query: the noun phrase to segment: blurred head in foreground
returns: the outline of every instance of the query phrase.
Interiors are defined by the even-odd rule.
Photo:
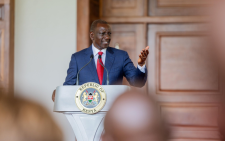
[[[47,111],[44,108],[37,104],[22,99],[10,97],[2,96],[0,96],[0,141],[62,141],[62,135],[61,131]]]
[[[158,109],[157,111],[157,106],[155,105],[155,101],[146,94],[141,93],[135,90],[133,90],[123,94],[117,98],[113,105],[106,115],[104,124],[105,132],[101,139],[104,141],[167,141],[169,133],[168,129],[165,124],[164,120],[162,120],[160,114]]]

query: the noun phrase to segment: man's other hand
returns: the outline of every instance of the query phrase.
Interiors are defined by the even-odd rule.
[[[57,90],[54,90],[52,94],[52,100],[54,103],[55,99],[55,91]]]

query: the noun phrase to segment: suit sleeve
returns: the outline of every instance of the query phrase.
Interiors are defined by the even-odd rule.
[[[75,55],[74,53],[71,57],[71,59],[68,70],[67,69],[67,74],[65,82],[64,81],[63,85],[75,85],[76,83],[78,69],[77,71],[78,67],[77,69],[77,62],[75,56]]]
[[[124,60],[123,69],[124,75],[130,84],[130,85],[138,87],[143,87],[145,85],[147,78],[147,70],[145,66],[145,73],[141,72],[138,68],[135,67],[133,63],[129,57],[128,53],[126,51],[124,54]]]

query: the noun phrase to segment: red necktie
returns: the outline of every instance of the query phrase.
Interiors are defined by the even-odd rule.
[[[104,73],[104,68],[102,66],[103,65],[102,58],[100,59],[100,63],[99,63],[99,59],[97,60],[97,74],[98,74],[98,79],[99,79],[100,85],[102,85],[102,81],[103,81],[103,73]],[[99,55],[102,56],[103,52],[98,52]],[[101,64],[100,63],[101,63]],[[102,64],[102,65],[101,64]]]

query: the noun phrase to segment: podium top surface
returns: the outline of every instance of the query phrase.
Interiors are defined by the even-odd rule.
[[[56,89],[56,94],[55,99],[53,112],[81,112],[79,108],[77,106],[75,100],[75,96],[77,91],[80,86],[58,86]],[[101,85],[105,91],[106,93],[106,103],[102,110],[100,110],[104,112],[108,111],[111,106],[117,97],[126,91],[127,91],[131,88],[129,86],[123,85]]]

